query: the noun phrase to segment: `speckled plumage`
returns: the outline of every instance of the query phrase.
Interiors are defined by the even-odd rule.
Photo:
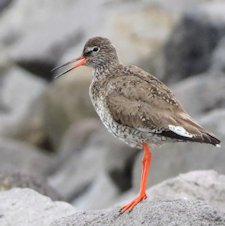
[[[205,143],[218,144],[219,140],[212,134],[208,132],[192,120],[190,116],[183,110],[180,104],[168,87],[152,75],[135,66],[125,66],[119,63],[114,47],[108,42],[110,54],[115,55],[112,60],[103,52],[100,58],[106,58],[105,61],[94,68],[93,79],[89,91],[92,102],[98,114],[106,128],[117,137],[132,146],[141,148],[142,143],[156,144],[160,144],[164,142],[179,141],[188,141]],[[183,137],[170,130],[169,125],[183,127],[193,137]],[[85,47],[97,46],[101,46],[101,40],[106,40],[102,38],[95,38],[88,41]]]

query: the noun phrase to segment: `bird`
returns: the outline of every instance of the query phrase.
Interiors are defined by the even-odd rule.
[[[143,149],[144,153],[142,161],[142,169],[139,194],[131,202],[127,203],[120,208],[120,214],[132,211],[136,205],[147,198],[146,189],[149,172],[152,159],[151,145],[159,145],[170,142],[194,142],[210,144],[220,148],[220,140],[193,120],[189,114],[185,111],[170,89],[161,81],[151,74],[134,65],[123,65],[119,59],[115,48],[109,39],[100,36],[91,38],[85,43],[81,56],[53,69],[54,73],[71,64],[71,67],[56,75],[55,78],[58,78],[72,70],[80,66],[87,66],[92,68],[92,80],[89,89],[89,94],[93,105],[104,126],[116,137],[132,147]]]

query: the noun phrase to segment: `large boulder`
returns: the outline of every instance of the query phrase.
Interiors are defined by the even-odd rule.
[[[4,138],[0,138],[0,169],[15,170],[21,172],[23,172],[36,175],[41,175],[45,176],[49,174],[52,169],[52,166],[54,162],[54,160],[51,155],[48,154],[42,150],[37,148],[32,145],[28,144],[24,142],[21,142],[10,139]]]
[[[89,95],[90,76],[91,72],[87,69],[82,68],[70,73],[73,75],[68,75],[68,77],[60,79],[51,84],[46,91],[42,97],[43,101],[44,109],[43,117],[46,132],[52,144],[57,150],[64,135],[64,134],[72,123],[75,123],[85,118],[98,117],[92,105]]]
[[[135,225],[152,226],[160,225],[161,226],[168,226],[183,225],[187,226],[200,225],[209,226],[213,225],[216,226],[220,226],[225,224],[225,213],[217,210],[200,201],[190,201],[179,199],[181,200],[150,201],[145,201],[140,204],[130,213],[126,213],[122,215],[119,215],[118,208],[114,209],[97,211],[85,212],[78,212],[70,216],[57,220],[50,225],[53,226],[83,226],[87,225],[92,226],[118,226],[122,225],[131,226]]]
[[[221,39],[225,34],[225,17],[224,15],[225,3],[221,1],[219,2],[212,2],[203,4],[196,7],[196,6],[186,11],[174,30],[171,36],[158,56],[154,56],[153,60],[156,64],[153,63],[153,67],[152,72],[165,81],[172,82],[206,71],[210,67],[212,54]],[[156,63],[160,60],[160,64]]]
[[[218,109],[225,109],[225,74],[220,71],[210,71],[212,72],[205,73],[188,78],[177,83],[171,87],[174,93],[186,111],[194,117],[197,118],[208,113],[213,110]]]
[[[42,119],[42,106],[39,100],[46,87],[46,82],[43,80],[36,77],[32,74],[18,67],[11,67],[8,69],[0,72],[1,76],[0,83],[1,87],[0,100],[0,135],[27,141],[34,144],[38,144],[41,143],[45,136],[43,128]]]
[[[22,226],[50,226],[52,222],[63,217],[68,216],[75,213],[75,209],[67,203],[61,202],[54,202],[49,198],[42,195],[30,189],[23,189],[16,188],[6,191],[0,192],[0,225],[3,226],[13,225]]]
[[[206,171],[192,171],[188,173],[184,174],[180,174],[180,175],[174,178],[169,179],[159,184],[154,186],[148,190],[148,198],[151,200],[175,200],[179,199],[194,200],[200,200],[205,202],[209,205],[221,210],[221,211],[225,212],[225,176],[217,173],[218,172],[211,170]]]
[[[221,71],[225,73],[225,38],[222,38],[221,40],[215,49],[212,55],[211,65],[210,66],[209,70],[212,71]]]
[[[40,193],[49,197],[53,200],[61,200],[61,198],[57,193],[47,182],[44,178],[38,175],[33,175],[29,172],[30,173],[24,173],[19,171],[13,170],[8,170],[10,169],[6,170],[0,170],[0,191],[4,191],[19,187],[20,188],[30,188]]]
[[[16,62],[29,70],[38,74],[47,79],[50,79],[51,75],[50,70],[55,65],[65,52],[72,48],[77,49],[73,52],[81,51],[80,48],[81,41],[88,38],[92,34],[94,29],[98,29],[103,22],[104,14],[102,10],[103,4],[106,1],[100,0],[92,2],[84,6],[82,0],[74,1],[67,0],[65,1],[58,1],[46,0],[44,4],[39,2],[26,0],[19,0],[12,3],[4,13],[1,18],[0,25],[1,28],[0,41],[7,49],[10,56]],[[89,12],[87,17],[87,12]]]
[[[167,39],[171,31],[174,27],[177,17],[177,13],[172,13],[167,10],[162,6],[163,4],[151,2],[146,2],[142,1],[142,3],[138,2],[138,4],[123,4],[121,7],[124,5],[123,10],[111,10],[111,11],[106,18],[105,26],[104,27],[106,36],[110,38],[113,44],[116,46],[120,59],[124,62],[128,64],[135,64],[142,65],[144,69],[148,69],[148,62],[145,62],[146,57],[148,58],[149,55],[153,55],[155,51],[159,49]]]
[[[101,188],[105,186],[109,188],[112,183],[111,190],[105,194],[105,198],[106,202],[97,202],[93,204],[90,202],[84,207],[87,209],[91,208],[106,207],[111,204],[111,197],[115,196],[125,190],[129,189],[131,185],[131,166],[137,152],[122,142],[113,137],[106,129],[99,126],[99,128],[94,130],[87,139],[85,145],[81,146],[79,142],[76,142],[73,148],[73,151],[57,169],[57,170],[49,179],[51,185],[64,197],[68,200],[73,202],[79,206],[81,202],[76,199],[82,196],[83,201],[88,199],[85,197],[90,197],[95,191],[101,196]],[[78,136],[82,140],[78,132],[81,127],[77,127],[77,133],[75,130],[71,130],[72,134],[67,134],[67,136],[72,138],[72,143],[77,140]],[[107,185],[103,185],[105,181]],[[68,144],[68,139],[66,138],[67,142]],[[98,191],[95,190],[98,188]],[[69,147],[71,149],[70,144]]]
[[[225,214],[224,210],[225,204],[224,188],[225,182],[225,176],[219,174],[214,171],[195,171],[166,181],[148,190],[149,198],[137,205],[131,213],[119,214],[119,204],[110,209],[96,210],[85,210],[87,211],[76,210],[68,204],[63,202],[53,202],[48,198],[30,189],[21,189],[17,188],[2,192],[0,192],[0,226],[12,225],[35,226],[43,225],[48,226],[80,226],[91,225],[96,226],[143,225],[153,226],[157,225],[168,226],[182,225],[189,226],[198,225],[213,226],[220,226],[225,225]],[[103,199],[107,191],[104,191],[104,194],[98,199]],[[101,200],[94,200],[97,202]]]

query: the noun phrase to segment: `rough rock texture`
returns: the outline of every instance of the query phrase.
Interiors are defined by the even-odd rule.
[[[50,85],[48,89],[43,95],[44,113],[44,123],[46,132],[51,142],[56,149],[59,145],[64,134],[71,124],[76,122],[82,119],[97,116],[97,115],[92,105],[89,97],[88,90],[90,83],[90,74],[88,77],[87,73],[91,71],[80,68],[83,70],[79,70],[72,72],[73,76],[67,75],[69,77],[60,79]]]
[[[61,198],[57,193],[52,187],[48,185],[46,180],[40,176],[23,173],[18,171],[8,170],[1,170],[0,173],[0,192],[5,191],[14,188],[18,187],[23,188],[30,188],[40,193],[49,197],[53,200],[60,200]]]
[[[137,205],[135,209],[130,213],[119,215],[119,208],[120,204],[110,209],[81,211],[75,209],[67,203],[61,202],[53,202],[48,198],[30,189],[21,189],[17,188],[2,192],[0,192],[0,226],[38,226],[42,225],[47,226],[98,226],[117,226],[126,225],[131,226],[135,225],[162,226],[175,226],[179,225],[190,226],[197,226],[201,225],[208,226],[220,226],[225,225],[225,176],[219,174],[214,171],[194,171],[168,180],[148,190],[148,194],[149,198]],[[105,190],[104,194],[103,196],[109,191]]]
[[[118,198],[120,196],[121,192],[116,184],[109,176],[109,175],[103,172],[101,173],[99,173],[99,174],[91,184],[79,197],[75,199],[72,203],[77,209],[86,210],[102,209],[107,207],[111,207],[115,202]]]
[[[4,136],[18,138],[16,139],[26,140],[32,143],[38,143],[38,139],[43,132],[41,115],[42,109],[40,105],[37,100],[42,94],[46,88],[46,84],[43,80],[36,77],[32,74],[17,67],[13,67],[9,69],[4,71],[3,71],[1,76],[0,83],[1,90],[0,95],[0,134]]]
[[[91,187],[95,188],[94,181],[102,181],[102,174],[110,178],[104,180],[114,184],[122,191],[128,189],[131,185],[131,166],[137,152],[133,149],[118,140],[108,133],[105,128],[100,128],[91,135],[82,148],[78,146],[78,151],[74,146],[74,154],[69,157],[50,178],[50,183],[62,196],[71,201],[75,199],[80,195],[84,195],[85,192],[89,193]],[[116,190],[113,186],[111,190]],[[98,203],[94,206],[97,208]],[[101,207],[103,203],[99,203]],[[105,207],[109,204],[105,203]],[[72,137],[71,133],[70,137]]]
[[[0,41],[7,47],[9,55],[18,63],[29,70],[49,79],[51,75],[50,71],[53,66],[60,58],[65,51],[77,46],[80,43],[81,39],[85,39],[92,34],[94,29],[96,30],[104,20],[102,18],[104,15],[102,8],[102,0],[91,2],[88,4],[83,4],[82,0],[73,1],[69,0],[64,1],[56,0],[57,1],[47,0],[40,4],[39,2],[27,0],[18,0],[8,8],[1,20],[0,24],[1,28]],[[41,43],[41,45],[37,45],[37,43]],[[88,15],[88,20],[87,17],[87,11]]]
[[[195,200],[199,200],[203,201],[209,205],[221,210],[225,212],[225,176],[217,173],[216,171],[210,170],[208,171],[192,171],[185,174],[181,174],[177,177],[169,179],[153,187],[148,190],[148,198],[151,200],[173,200],[180,199]]]
[[[155,7],[154,3],[145,1],[146,3],[142,2],[142,4],[139,3],[132,7],[123,7],[118,10],[112,10],[106,18],[105,26],[105,32],[107,37],[109,37],[118,50],[119,55],[121,60],[126,63],[133,64],[139,64],[147,57],[152,54],[161,47],[169,35],[174,26],[177,19],[177,14],[168,11],[162,6]],[[142,63],[143,68],[147,69],[149,61],[145,63]]]
[[[214,169],[220,173],[224,173],[225,169],[225,146],[224,142],[225,138],[225,133],[224,129],[225,121],[225,112],[222,108],[222,110],[216,110],[210,113],[204,117],[199,121],[200,124],[212,131],[222,140],[221,148],[217,148],[211,145],[191,143],[186,143],[166,144],[161,147],[152,148],[153,152],[153,159],[148,183],[150,187],[151,186],[164,180],[168,178],[173,177],[180,173],[184,173],[193,170]],[[133,185],[136,191],[138,190],[140,181],[142,152],[140,152],[139,156],[138,156],[133,169]]]
[[[173,91],[186,111],[194,117],[198,117],[211,111],[215,109],[225,109],[225,73],[218,71],[213,71],[206,73],[189,78],[175,84],[172,88]]]
[[[54,202],[49,198],[42,195],[30,189],[22,189],[16,188],[8,191],[0,192],[0,225],[3,226],[49,226],[53,222],[58,219],[62,217],[69,216],[75,212],[74,208],[70,205],[66,203],[62,202]]]
[[[87,225],[92,226],[119,226],[123,225],[130,226],[138,225],[149,226],[154,226],[158,225],[163,226],[178,226],[176,225],[193,226],[201,225],[208,226],[221,226],[225,224],[225,213],[217,210],[209,206],[202,202],[198,201],[189,201],[180,199],[182,200],[162,201],[145,201],[137,206],[130,214],[124,214],[120,216],[118,213],[118,209],[114,210],[106,210],[91,212],[78,212],[71,216],[63,218],[51,224],[51,226],[83,226]]]
[[[158,75],[166,81],[172,82],[180,80],[186,77],[195,75],[205,71],[209,68],[212,54],[217,45],[225,33],[225,18],[224,14],[225,2],[211,2],[193,8],[189,10],[184,14],[182,19],[173,32],[170,38],[163,49],[161,56],[159,53],[160,64],[156,65],[155,69],[153,69],[154,74]]]
[[[209,70],[212,71],[221,71],[225,73],[225,38],[222,38],[220,42],[218,44],[212,55],[211,64]]]
[[[20,171],[21,172],[27,172],[33,174],[47,175],[51,170],[54,159],[50,156],[52,155],[48,155],[41,150],[33,146],[23,142],[15,141],[10,139],[4,138],[0,138],[0,169],[7,169],[11,170],[11,169]]]
[[[0,3],[0,13],[8,7],[13,1],[14,0],[1,0]]]

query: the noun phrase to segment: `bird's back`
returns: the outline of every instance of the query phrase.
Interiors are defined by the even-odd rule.
[[[205,143],[209,143],[215,145],[219,144],[220,142],[215,136],[207,131],[199,125],[186,113],[169,88],[155,77],[139,68],[135,66],[127,66],[120,65],[112,71],[110,71],[98,79],[94,79],[90,88],[90,93],[93,104],[101,119],[108,129],[115,135],[129,144],[134,143],[132,146],[137,146],[141,143],[160,143],[166,141],[188,141]]]

